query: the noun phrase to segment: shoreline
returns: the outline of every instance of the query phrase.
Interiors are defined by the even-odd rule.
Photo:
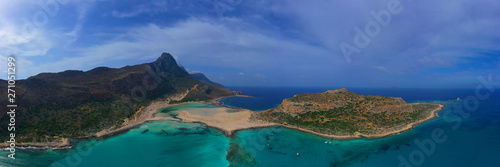
[[[61,150],[70,149],[74,146],[71,140],[84,140],[95,139],[99,140],[111,137],[128,132],[128,131],[145,123],[149,121],[148,119],[153,118],[158,109],[168,107],[190,103],[194,102],[186,102],[180,103],[170,104],[170,101],[183,99],[190,91],[187,91],[183,93],[175,94],[171,97],[151,102],[149,105],[135,112],[132,118],[126,118],[124,123],[119,127],[113,127],[102,130],[91,135],[69,138],[60,138],[60,141],[54,142],[38,142],[20,143],[16,143],[16,148],[19,146],[28,149],[54,149]],[[0,149],[4,150],[10,148],[9,143],[5,142],[0,143]]]
[[[357,134],[359,135],[339,136],[326,134],[315,132],[311,130],[300,128],[295,126],[287,125],[281,125],[289,129],[293,129],[308,133],[319,136],[327,138],[332,138],[338,140],[348,140],[365,138],[370,139],[374,139],[387,137],[395,135],[406,132],[412,130],[416,126],[423,123],[427,122],[433,119],[438,117],[436,113],[444,109],[446,105],[440,104],[438,104],[439,106],[435,109],[431,111],[430,115],[426,118],[416,122],[411,123],[407,125],[402,129],[392,131],[379,134],[366,135],[361,133]],[[423,104],[421,103],[411,103],[414,104]],[[430,103],[432,104],[436,104],[437,103]]]
[[[428,117],[419,121],[408,124],[403,129],[372,135],[359,134],[343,136],[325,134],[294,126],[268,122],[259,122],[251,121],[248,119],[253,112],[256,112],[247,109],[230,107],[221,104],[218,100],[229,97],[250,97],[252,96],[240,95],[236,95],[232,96],[226,96],[213,99],[208,102],[213,104],[224,109],[236,109],[241,111],[235,113],[244,114],[240,119],[233,120],[234,125],[238,125],[241,127],[227,127],[228,122],[219,123],[217,120],[207,120],[208,116],[203,121],[202,116],[193,115],[185,111],[180,111],[178,116],[181,120],[165,117],[157,117],[153,115],[161,108],[176,106],[191,103],[207,103],[207,102],[197,102],[197,101],[172,104],[169,103],[171,99],[153,102],[142,110],[137,111],[134,115],[135,120],[126,120],[124,125],[115,129],[111,128],[103,130],[92,135],[73,138],[61,138],[62,141],[58,142],[40,143],[16,143],[16,147],[19,146],[23,149],[58,149],[62,150],[67,149],[71,149],[73,146],[70,140],[104,139],[128,132],[128,131],[150,121],[171,121],[195,123],[202,123],[208,127],[216,129],[223,132],[228,137],[233,138],[235,134],[241,131],[254,129],[267,128],[275,126],[281,126],[285,128],[292,129],[318,136],[325,138],[332,138],[336,140],[348,140],[365,138],[372,139],[387,137],[409,131],[418,125],[426,122],[438,117],[437,112],[444,109],[445,105],[441,104],[435,109],[431,111]],[[8,143],[0,143],[0,148],[4,149],[8,149]],[[236,115],[233,113],[226,113],[226,115]],[[420,103],[411,103],[415,105]]]
[[[245,110],[245,108],[241,108],[233,106],[229,106],[222,104],[222,102],[218,101],[225,98],[234,97],[252,97],[254,96],[242,95],[234,95],[230,96],[226,96],[215,98],[209,101],[209,102],[214,104],[215,105],[219,107],[234,109],[238,109],[238,110],[240,109]]]
[[[237,109],[237,112],[226,112],[230,110],[234,110],[234,108],[220,107],[216,109],[200,109],[203,110],[208,110],[212,115],[201,115],[194,113],[186,111],[179,111],[177,118],[179,118],[184,122],[201,122],[207,126],[222,130],[229,138],[236,131],[244,129],[264,127],[274,126],[280,124],[261,121],[251,121],[250,119],[251,115],[256,112],[246,109]]]
[[[95,139],[99,140],[108,138],[125,133],[145,123],[158,120],[159,121],[163,120],[170,121],[180,121],[175,119],[162,119],[153,115],[157,113],[158,109],[175,106],[182,105],[190,103],[207,103],[207,101],[197,101],[178,103],[170,104],[170,101],[183,99],[190,91],[186,91],[186,92],[178,94],[173,95],[172,97],[152,102],[152,103],[145,107],[141,110],[137,111],[134,114],[135,119],[130,121],[127,117],[123,125],[119,127],[113,127],[106,129],[104,129],[91,135],[71,138],[62,138],[58,141],[50,142],[38,142],[20,143],[16,143],[16,148],[23,149],[51,149],[64,150],[73,148],[72,140],[84,140]],[[225,96],[212,99],[208,101],[218,106],[219,105],[223,107],[218,100],[229,97],[252,97],[245,95],[232,95],[230,96]],[[4,150],[10,148],[9,143],[4,142],[0,144],[0,149]]]
[[[338,140],[349,140],[365,138],[370,139],[374,139],[386,137],[406,132],[412,130],[416,126],[420,124],[424,123],[438,117],[437,112],[443,110],[446,105],[441,104],[437,104],[439,106],[430,112],[429,116],[424,119],[409,124],[400,129],[379,134],[372,134],[368,135],[360,133],[356,133],[355,135],[350,135],[342,136],[326,134],[321,133],[306,129],[290,125],[286,125],[282,124],[269,122],[263,123],[261,121],[261,125],[254,125],[245,127],[237,128],[222,128],[202,120],[189,120],[194,118],[188,118],[188,120],[183,119],[184,120],[180,122],[189,122],[200,123],[204,124],[209,127],[220,130],[229,137],[233,137],[237,133],[240,131],[256,129],[265,128],[276,126],[281,126],[285,128],[292,129],[318,136],[325,138],[332,138]],[[229,107],[225,106],[219,103],[221,108],[232,109],[237,109],[242,110],[239,112],[244,112],[248,111],[257,112],[246,109],[237,108]],[[424,103],[410,103],[413,104],[426,104]],[[216,98],[212,102],[220,99],[222,98]],[[177,117],[182,118],[181,114]],[[247,122],[252,124],[252,121]],[[429,103],[431,104],[435,104],[437,103]]]
[[[35,142],[19,143],[15,143],[15,148],[18,149],[57,149],[59,150],[70,149],[74,146],[71,143],[71,139],[69,138],[60,138],[58,142]],[[0,143],[0,149],[4,150],[10,148],[9,143],[3,142],[4,143]]]

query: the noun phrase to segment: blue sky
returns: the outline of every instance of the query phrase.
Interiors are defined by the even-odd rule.
[[[207,0],[195,1],[173,0],[132,1],[120,0],[43,0],[39,1],[23,0],[16,1],[0,0],[0,64],[6,64],[7,55],[16,55],[18,62],[18,78],[25,78],[44,72],[57,72],[72,69],[86,71],[98,66],[120,67],[154,61],[163,52],[169,52],[190,72],[201,71],[214,81],[231,86],[317,86],[340,87],[422,87],[426,88],[475,87],[479,82],[476,77],[490,75],[498,87],[500,65],[500,2],[493,0],[488,1],[448,0],[442,1],[418,0],[343,1],[337,0],[285,1],[257,0],[253,1],[231,0]],[[1,75],[6,76],[6,68],[0,69]]]

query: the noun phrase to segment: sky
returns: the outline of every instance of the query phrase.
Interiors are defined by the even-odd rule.
[[[7,76],[7,56],[14,55],[17,61],[17,79],[23,79],[45,72],[58,72],[68,70],[89,70],[101,66],[116,68],[125,66],[153,62],[164,52],[171,53],[178,62],[190,72],[203,72],[212,80],[227,86],[306,86],[351,87],[449,88],[476,87],[480,82],[477,77],[489,77],[490,82],[500,86],[500,0],[445,0],[441,1],[423,0],[359,0],[355,1],[327,0],[292,1],[282,0],[202,0],[196,1],[174,0],[34,0],[0,0],[0,63],[2,67],[0,76]]]

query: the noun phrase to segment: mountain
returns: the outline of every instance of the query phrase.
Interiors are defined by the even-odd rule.
[[[442,106],[437,104],[411,103],[407,103],[402,99],[398,97],[389,97],[362,95],[351,92],[343,88],[328,91],[321,93],[309,93],[296,95],[293,97],[285,99],[277,108],[253,114],[251,119],[256,119],[288,125],[304,129],[323,134],[339,136],[370,136],[384,134],[399,131],[407,130],[409,125],[429,119],[434,117],[434,112]]]
[[[193,73],[191,74],[190,74],[193,78],[199,81],[208,85],[214,86],[217,87],[223,88],[225,87],[221,84],[213,82],[206,77],[203,73]]]
[[[16,115],[16,137],[20,141],[30,142],[35,141],[49,141],[55,137],[76,137],[89,135],[107,128],[120,125],[124,122],[125,118],[129,118],[135,113],[154,101],[179,96],[184,98],[172,102],[201,101],[234,94],[230,90],[203,83],[195,79],[183,69],[178,66],[174,58],[169,53],[163,53],[155,62],[119,68],[98,67],[88,71],[69,70],[57,73],[42,73],[24,80],[16,80],[16,98],[18,107]],[[10,117],[5,116],[7,101],[7,91],[0,91],[0,126],[7,127]],[[0,128],[0,136],[3,139],[9,136],[6,128]],[[0,89],[7,90],[7,81],[0,80]]]

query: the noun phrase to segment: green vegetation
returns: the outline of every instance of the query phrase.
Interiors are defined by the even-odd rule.
[[[274,109],[252,115],[252,119],[257,119],[291,125],[301,128],[306,129],[325,134],[338,135],[352,135],[357,132],[364,134],[374,134],[401,129],[408,124],[422,120],[429,116],[431,111],[439,106],[436,104],[408,104],[399,98],[359,95],[346,90],[335,93],[313,93],[297,95],[291,98],[285,99],[284,103]]]
[[[28,121],[24,119],[20,119],[19,127],[23,129],[17,132],[19,136],[28,136],[23,141],[27,142],[32,141],[36,142],[51,141],[55,136],[70,137],[84,136],[93,134],[107,127],[118,126],[123,123],[123,119],[129,117],[134,114],[134,112],[140,109],[141,105],[137,104],[133,106],[127,106],[123,103],[117,102],[104,102],[90,101],[81,105],[73,106],[53,106],[27,107],[25,112],[22,112],[22,118],[33,118]]]
[[[202,100],[231,95],[231,90],[207,85],[191,77],[187,72],[180,68],[170,54],[165,53],[153,63],[125,67],[117,69],[104,67],[99,67],[87,72],[71,70],[58,73],[43,73],[24,80],[16,80],[16,95],[19,101],[16,116],[16,137],[18,141],[31,142],[47,142],[59,137],[81,137],[93,134],[104,129],[116,127],[122,125],[125,118],[131,118],[135,113],[151,103],[152,101],[165,99],[190,89],[189,95],[180,101]],[[9,122],[9,117],[5,117],[7,98],[6,91],[0,91],[0,126],[6,127]],[[5,140],[10,136],[6,128],[0,128],[0,139]],[[6,81],[0,79],[0,89],[7,90]]]
[[[220,88],[207,85],[202,85],[204,86],[196,86],[195,91],[190,91],[186,96],[186,97],[179,101],[177,102],[183,103],[181,102],[200,101],[207,101],[213,99],[217,97],[227,96],[228,94],[227,89],[222,89]]]

